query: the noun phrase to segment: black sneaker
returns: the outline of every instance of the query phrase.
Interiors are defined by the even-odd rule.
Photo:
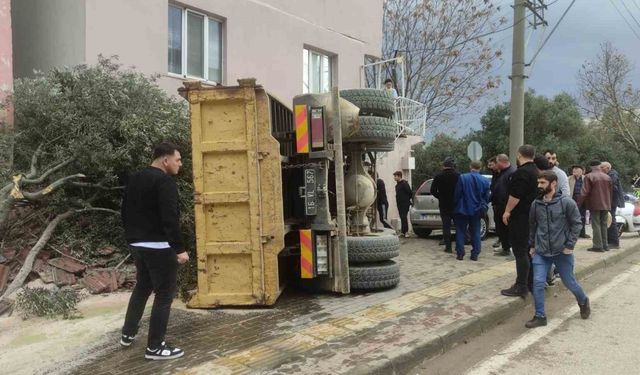
[[[522,289],[518,288],[515,284],[510,287],[511,288],[501,290],[501,294],[505,296],[514,297],[520,297],[525,298],[528,293],[527,289]]]
[[[535,328],[547,325],[547,321],[546,317],[542,317],[534,316],[531,320],[526,323],[525,326],[527,328]]]
[[[509,256],[511,255],[510,251],[500,250],[498,251],[494,251],[494,256]]]
[[[136,336],[135,335],[131,336],[130,336],[123,334],[121,336],[120,344],[125,347],[129,347],[133,342],[134,341]]]
[[[474,261],[478,261],[478,256],[476,255],[472,255],[471,257],[470,255],[470,260]]]
[[[584,304],[578,304],[580,309],[580,315],[582,319],[588,319],[590,315],[591,312],[589,299],[587,298]]]
[[[451,248],[445,248],[444,251],[446,253],[451,253],[453,252]]]
[[[166,360],[178,358],[184,356],[184,351],[178,348],[170,346],[163,341],[159,348],[153,349],[147,348],[145,354],[145,359],[156,360]]]
[[[462,261],[464,258],[464,256],[460,255],[458,255],[457,254],[456,259]]]

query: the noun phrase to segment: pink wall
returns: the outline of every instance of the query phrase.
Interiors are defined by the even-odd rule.
[[[7,100],[7,94],[12,90],[13,84],[12,55],[11,11],[10,6],[11,0],[0,0],[0,102]],[[0,124],[5,122],[11,127],[13,124],[13,119],[11,107],[6,110],[0,109]]]

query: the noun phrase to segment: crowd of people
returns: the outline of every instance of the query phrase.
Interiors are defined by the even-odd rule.
[[[603,252],[619,248],[619,238],[615,220],[617,208],[624,207],[624,193],[618,174],[609,162],[594,159],[587,163],[587,168],[580,165],[571,166],[566,173],[559,165],[557,154],[553,149],[538,155],[533,145],[522,145],[517,152],[517,167],[512,165],[507,155],[500,154],[487,160],[487,167],[492,173],[491,180],[480,174],[483,165],[477,161],[472,162],[467,173],[458,173],[453,159],[449,157],[442,162],[442,171],[434,177],[431,187],[431,194],[438,199],[442,222],[444,251],[450,253],[455,250],[456,259],[462,261],[465,257],[465,243],[471,243],[470,260],[477,261],[481,252],[480,230],[481,220],[485,217],[490,203],[493,210],[497,240],[493,246],[495,256],[511,256],[515,257],[516,279],[511,286],[500,291],[503,296],[525,298],[531,291],[535,305],[535,317],[525,325],[530,328],[546,325],[544,306],[544,287],[553,282],[554,274],[558,274],[565,285],[576,296],[582,319],[590,316],[589,300],[574,275],[574,248],[579,238],[592,238],[592,245],[587,251]],[[400,212],[402,223],[402,235],[407,233],[406,215],[409,205],[405,182],[400,175],[396,177],[398,199],[408,204]],[[587,212],[591,217],[592,237],[585,232]],[[452,222],[456,229],[455,243],[452,243],[451,230]]]

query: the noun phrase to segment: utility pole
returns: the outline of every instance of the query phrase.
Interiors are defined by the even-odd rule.
[[[511,160],[515,165],[516,161],[517,150],[524,142],[524,88],[525,40],[525,28],[526,24],[525,15],[525,0],[514,0],[514,17],[512,57],[512,73],[510,77],[511,81],[510,123],[509,154]]]
[[[514,0],[514,15],[512,61],[512,73],[510,77],[511,81],[510,124],[509,155],[511,160],[515,165],[517,150],[524,142],[524,84],[526,77],[524,73],[525,63],[525,31],[527,22],[526,17],[526,9],[528,9],[534,14],[534,20],[532,25],[535,29],[538,25],[546,25],[544,18],[544,11],[546,7],[543,0]]]

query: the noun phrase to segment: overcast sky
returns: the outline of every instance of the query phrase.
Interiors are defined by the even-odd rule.
[[[636,33],[640,36],[640,0],[576,0],[574,4],[538,56],[532,69],[526,71],[530,78],[526,82],[526,88],[533,88],[538,94],[553,96],[564,91],[575,96],[577,92],[577,73],[584,62],[595,58],[598,54],[601,42],[610,41],[619,50],[624,52],[635,68],[632,78],[636,88],[640,83],[640,37],[635,36],[633,32],[613,6],[612,1],[634,29]],[[502,85],[499,90],[498,98],[480,107],[477,115],[469,116],[458,123],[462,134],[467,132],[463,129],[478,129],[480,125],[479,120],[485,110],[498,102],[510,100],[510,81],[508,77],[511,69],[512,29],[495,35],[495,40],[502,45],[504,53],[504,63],[496,72],[502,77]],[[572,0],[546,0],[546,4],[551,4],[545,15],[549,23],[545,36],[549,34]],[[528,27],[526,37],[528,41],[525,60],[529,61],[539,46],[541,30],[537,30],[528,38],[533,29]],[[512,0],[495,0],[509,20],[513,20]],[[638,22],[634,21],[624,7],[623,2]]]

